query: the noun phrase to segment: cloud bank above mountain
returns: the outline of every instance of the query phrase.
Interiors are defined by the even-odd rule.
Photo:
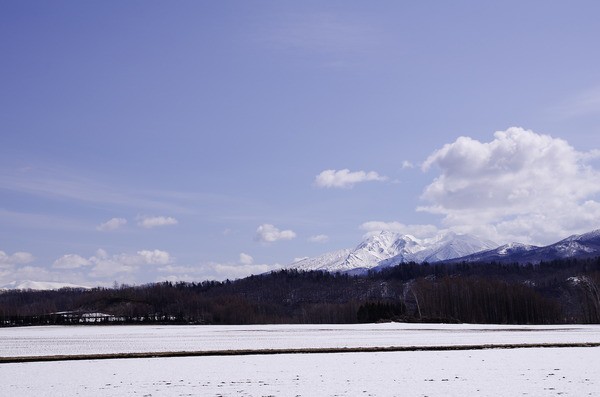
[[[445,227],[486,237],[496,241],[519,241],[533,243],[545,243],[562,236],[599,228],[600,212],[600,202],[596,201],[596,196],[600,191],[600,174],[593,166],[593,160],[600,157],[599,151],[582,152],[577,150],[565,140],[516,127],[505,130],[496,132],[492,141],[484,142],[463,136],[435,151],[426,159],[422,166],[424,172],[435,170],[439,173],[425,188],[420,198],[428,204],[418,207],[419,211],[442,215],[442,222]]]

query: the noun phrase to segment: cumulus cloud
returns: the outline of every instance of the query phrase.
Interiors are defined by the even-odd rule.
[[[102,231],[110,231],[118,229],[123,226],[127,224],[127,220],[123,218],[111,218],[111,219],[97,226],[97,230]]]
[[[0,251],[0,265],[12,266],[14,265],[27,264],[33,262],[35,258],[31,253],[25,252],[15,252],[14,254],[10,255],[3,251]]]
[[[328,235],[320,234],[318,235],[310,236],[308,239],[309,242],[316,243],[324,243],[328,241],[329,239]]]
[[[58,269],[74,269],[82,267],[91,265],[91,262],[87,259],[80,256],[76,254],[66,254],[58,259],[53,263],[52,267]]]
[[[537,243],[548,243],[565,236],[586,231],[600,227],[600,204],[594,198],[600,191],[600,174],[588,161],[599,156],[597,151],[581,152],[572,147],[567,141],[513,126],[505,131],[495,132],[492,142],[483,142],[467,137],[461,137],[431,154],[423,164],[423,171],[429,171],[435,167],[440,173],[425,189],[421,198],[429,203],[418,210],[442,215],[444,224],[460,231],[478,233],[496,241],[514,240]]]
[[[22,285],[34,285],[27,281],[41,282],[66,283],[81,285],[86,285],[85,279],[82,275],[71,268],[68,272],[65,272],[67,260],[59,261],[59,267],[54,270],[44,267],[30,265],[35,259],[33,255],[27,252],[16,252],[10,256],[3,251],[0,251],[0,286],[4,286],[12,288]],[[60,269],[60,264],[66,265]]]
[[[167,264],[171,262],[170,254],[168,252],[155,249],[156,250],[147,250],[137,251],[137,255],[143,259],[142,264],[159,265],[163,265]]]
[[[281,240],[290,240],[296,238],[296,233],[291,230],[280,230],[272,224],[261,224],[257,229],[255,237],[255,240],[266,243],[275,242]]]
[[[240,253],[239,258],[239,262],[243,265],[252,265],[254,261],[253,257],[249,255],[244,253]]]
[[[36,267],[28,265],[24,266],[16,266],[31,263],[34,258],[30,253],[20,252],[8,256],[0,250],[0,285],[16,281],[24,281],[28,280],[44,282],[58,282],[82,285],[109,285],[114,281],[113,276],[118,278],[121,282],[133,283],[141,281],[138,278],[141,269],[146,268],[146,270],[155,271],[160,266],[169,266],[175,261],[168,252],[160,250],[140,250],[134,253],[124,253],[110,254],[102,249],[98,249],[95,254],[87,258],[77,254],[65,254],[54,261],[50,267],[46,268]]]
[[[89,284],[81,275],[72,271],[67,272],[61,271],[52,271],[47,268],[36,266],[27,265],[14,269],[3,271],[0,267],[0,286],[5,286],[11,288],[23,286],[25,288],[35,288],[35,284],[48,285],[55,283],[58,285],[63,285],[67,284],[83,286]]]
[[[409,234],[421,238],[427,238],[435,235],[440,231],[436,226],[427,224],[428,225],[408,225],[395,221],[390,222],[378,221],[369,221],[364,223],[359,227],[368,233],[365,234],[369,235],[378,233],[382,231],[390,231],[402,234]]]
[[[177,274],[194,273],[198,273],[200,269],[199,267],[192,266],[174,265],[170,264],[162,267],[159,267],[157,270],[161,272]]]
[[[117,274],[130,273],[134,273],[139,270],[141,266],[163,266],[172,262],[172,258],[168,252],[159,250],[139,250],[135,254],[125,253],[110,255],[103,249],[99,249],[94,256],[87,259],[88,264],[85,266],[93,266],[89,274],[93,277],[109,277]]]
[[[174,225],[178,224],[178,220],[172,217],[162,216],[139,216],[138,219],[138,226],[149,229],[150,228],[160,227],[161,226]]]
[[[315,177],[315,185],[319,187],[330,188],[351,188],[358,183],[370,181],[384,181],[388,179],[386,176],[381,176],[376,172],[372,171],[370,172],[360,171],[352,172],[348,169],[337,170],[329,169],[330,170],[325,170]]]

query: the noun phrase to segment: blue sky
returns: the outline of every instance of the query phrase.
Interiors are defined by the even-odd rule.
[[[472,233],[503,243],[515,240],[541,244],[600,227],[598,150],[600,146],[600,53],[597,49],[599,4],[591,1],[559,2],[337,2],[237,1],[227,2],[144,2],[4,1],[0,9],[0,286],[15,280],[57,281],[88,285],[238,277],[283,266],[298,258],[356,245],[365,233],[385,228],[424,237],[447,229]]]

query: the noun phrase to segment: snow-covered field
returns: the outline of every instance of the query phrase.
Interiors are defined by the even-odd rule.
[[[0,328],[0,357],[78,354],[150,352],[262,349],[361,347],[416,346],[547,343],[600,343],[600,325],[538,326],[517,326],[449,324],[417,324],[387,323],[381,324],[338,325],[270,325],[248,326],[63,326]]]
[[[373,353],[298,354],[91,360],[0,364],[0,396],[119,396],[128,395],[151,396],[500,396],[600,396],[600,347],[579,348],[534,348],[448,351],[416,351]],[[327,347],[423,346],[543,343],[600,343],[600,326],[518,326],[395,324],[370,324],[366,325],[194,326],[131,326],[36,327],[0,329],[0,357],[65,354],[119,353],[123,352],[218,350]]]
[[[0,396],[256,396],[462,396],[600,396],[600,348],[535,349],[423,352],[312,354],[261,356],[162,358],[15,364],[0,364]]]

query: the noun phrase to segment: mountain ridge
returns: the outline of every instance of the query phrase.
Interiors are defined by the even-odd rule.
[[[572,235],[555,243],[544,246],[537,246],[514,242],[499,246],[491,241],[480,239],[475,236],[447,231],[431,238],[419,239],[411,235],[385,231],[369,235],[353,249],[335,251],[311,258],[306,258],[288,265],[289,269],[308,270],[318,270],[356,274],[362,274],[372,270],[378,270],[408,262],[425,263],[489,262],[512,263],[537,263],[558,259],[600,256],[600,228],[586,233]]]
[[[496,248],[497,244],[487,240],[482,240],[472,235],[449,232],[441,233],[431,238],[420,239],[408,234],[401,234],[389,231],[381,231],[381,232],[369,235],[353,249],[340,250],[327,253],[311,258],[305,258],[290,264],[288,268],[300,270],[322,270],[332,272],[346,272],[359,273],[374,269],[380,269],[401,263],[410,262],[443,261],[463,256],[488,249]]]
[[[559,259],[591,257],[600,255],[600,228],[593,231],[577,235],[572,235],[555,243],[544,246],[536,246],[517,243],[506,244],[497,248],[468,255],[464,257],[446,261],[449,262],[477,262],[522,263],[537,263]]]

